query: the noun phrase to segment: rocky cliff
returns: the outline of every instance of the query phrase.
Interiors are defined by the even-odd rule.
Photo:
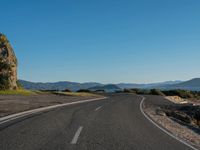
[[[17,59],[13,50],[8,40],[5,35],[4,35],[0,33],[0,90],[4,90],[9,89],[11,90],[16,89],[18,88],[17,83]]]

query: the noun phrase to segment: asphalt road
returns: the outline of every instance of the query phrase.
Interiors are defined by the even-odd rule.
[[[81,104],[74,105],[56,109],[48,112],[23,118],[4,124],[0,124],[0,150],[191,150],[190,148],[171,137],[156,127],[144,117],[140,110],[140,106],[141,98],[137,96],[124,94],[116,94],[114,95],[109,95],[108,99]],[[148,97],[146,101],[150,102],[152,97]]]

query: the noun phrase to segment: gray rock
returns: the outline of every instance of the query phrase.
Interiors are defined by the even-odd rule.
[[[10,44],[8,40],[5,35],[4,35],[0,33],[0,90],[4,90],[9,89],[11,90],[16,89],[18,88],[17,83],[17,59],[13,50],[13,49]]]

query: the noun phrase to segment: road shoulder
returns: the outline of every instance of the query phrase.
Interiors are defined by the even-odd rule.
[[[55,95],[36,95],[28,97],[20,96],[4,96],[2,100],[2,96],[0,96],[0,113],[2,117],[0,117],[0,124],[2,124],[25,116],[34,114],[51,110],[57,108],[65,106],[94,101],[106,99],[106,97],[98,95],[97,96],[85,97],[62,96]],[[6,99],[6,98],[10,98],[11,99]]]
[[[157,111],[159,108],[157,105],[153,104],[150,105],[145,103],[147,100],[149,104],[148,98],[146,101],[144,97],[141,103],[141,112],[142,110],[146,118],[152,122],[155,125],[166,133],[168,134],[179,141],[183,143],[191,148],[195,150],[200,149],[200,135],[192,130],[191,130],[185,126],[182,125],[176,122],[164,114],[164,113]]]

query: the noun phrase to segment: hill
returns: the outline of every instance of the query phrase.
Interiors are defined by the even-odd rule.
[[[45,83],[39,82],[32,82],[23,80],[19,80],[19,81],[21,84],[25,89],[34,90],[61,90],[70,89],[68,90],[76,91],[80,89],[87,89],[95,86],[99,86],[103,84],[92,82],[83,83],[71,82],[65,81],[59,82],[55,82],[53,83],[49,82]]]
[[[127,83],[121,83],[116,85],[123,89],[126,88],[126,89],[137,88],[149,89],[156,88],[164,88],[169,86],[170,85],[181,83],[183,81],[176,80],[178,81],[172,81],[160,82],[156,83],[142,84]]]
[[[117,86],[118,85],[112,84],[107,84],[109,85],[97,86],[89,88],[89,90],[94,91],[100,90],[104,90],[106,92],[113,92],[121,90],[122,89]]]
[[[181,81],[170,81],[157,83],[143,84],[126,83],[114,84],[104,84],[93,82],[89,82],[83,83],[64,81],[51,83],[51,82],[44,83],[40,82],[31,82],[23,80],[18,80],[25,89],[36,90],[63,90],[68,89],[74,91],[76,91],[82,89],[88,89],[94,91],[98,90],[113,91],[118,91],[118,90],[126,88],[127,89],[135,88],[144,89],[159,89],[163,90],[176,89],[191,90],[196,91],[200,91],[200,78],[196,78],[191,80],[183,82]]]
[[[196,91],[200,91],[200,78],[195,78],[193,79],[192,79],[188,81],[182,82],[180,83],[167,86],[166,88],[175,89],[180,89],[189,90]]]

